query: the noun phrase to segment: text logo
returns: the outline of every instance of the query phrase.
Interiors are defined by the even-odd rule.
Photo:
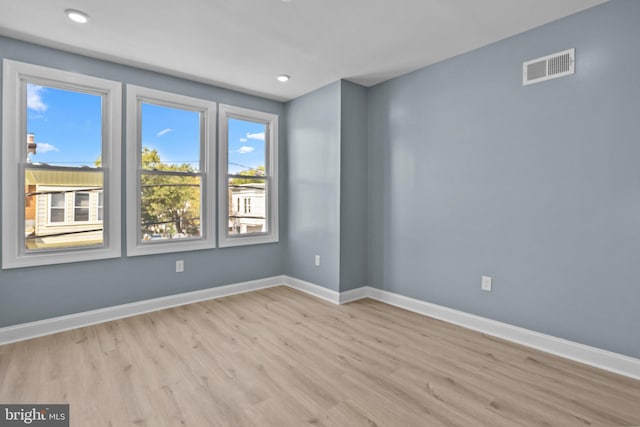
[[[30,404],[12,405],[4,405],[0,404],[0,427],[32,426],[53,427],[69,427],[69,404],[43,405]]]

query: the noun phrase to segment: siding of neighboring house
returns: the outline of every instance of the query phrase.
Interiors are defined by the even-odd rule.
[[[75,189],[82,189],[85,187],[66,187],[39,185],[36,190],[40,193],[60,192],[64,191],[65,200],[64,205],[64,222],[52,222],[50,219],[50,194],[41,194],[37,196],[37,214],[35,226],[36,236],[58,235],[58,236],[41,239],[45,243],[50,243],[91,242],[95,243],[102,242],[103,236],[103,228],[102,221],[98,219],[98,191],[81,192],[89,194],[89,216],[88,221],[75,221]],[[90,232],[88,230],[99,230]],[[62,233],[71,233],[65,235]]]
[[[37,201],[35,196],[27,196],[25,199],[25,232],[28,234],[34,231],[35,225],[36,207]],[[26,194],[30,194],[36,192],[36,185],[27,185],[25,189],[26,190]]]
[[[239,184],[229,191],[230,195],[230,208],[229,231],[234,234],[257,233],[269,231],[266,228],[266,218],[265,185],[260,183]]]
[[[25,178],[27,191],[36,193],[35,202],[28,202],[29,209],[25,209],[25,233],[34,235],[28,239],[28,249],[34,249],[53,247],[101,244],[103,241],[103,222],[99,218],[99,196],[102,186],[103,179],[102,172],[98,170],[70,169],[64,170],[32,168],[27,170]],[[64,215],[61,221],[51,221],[51,202],[52,194],[64,194]],[[84,193],[89,195],[88,205],[82,206],[85,212],[88,208],[88,216],[86,221],[76,221],[76,193]]]

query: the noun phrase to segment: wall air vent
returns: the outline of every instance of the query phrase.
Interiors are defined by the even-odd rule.
[[[570,49],[543,57],[528,61],[523,63],[523,85],[527,85],[561,77],[575,73],[575,49]]]

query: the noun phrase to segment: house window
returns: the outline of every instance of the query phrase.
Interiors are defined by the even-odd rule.
[[[4,59],[3,64],[3,188],[3,252],[2,268],[10,268],[120,257],[120,197],[110,197],[111,190],[120,188],[121,100],[121,83]],[[105,222],[96,227],[86,227],[84,223],[88,222],[89,207],[87,198],[94,189],[105,193]]]
[[[49,223],[65,223],[65,215],[66,211],[65,206],[65,193],[50,193],[49,196]]]
[[[220,126],[219,149],[219,246],[223,247],[278,242],[278,210],[277,135],[278,119],[276,115],[229,106],[221,105],[219,109],[219,122]],[[235,198],[237,202],[235,210],[232,202]]]
[[[213,248],[215,244],[215,199],[212,195],[215,184],[214,166],[215,162],[215,103],[208,101],[136,86],[127,85],[128,144],[127,185],[128,256]]]
[[[97,194],[97,198],[96,217],[97,221],[103,221],[104,215],[104,195],[103,191],[98,191]]]
[[[74,192],[74,222],[89,222],[90,198],[90,192]]]

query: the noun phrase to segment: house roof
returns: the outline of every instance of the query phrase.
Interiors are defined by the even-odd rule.
[[[61,169],[27,168],[25,172],[25,185],[40,185],[64,187],[102,187],[104,182],[103,171],[89,168],[69,168]]]

